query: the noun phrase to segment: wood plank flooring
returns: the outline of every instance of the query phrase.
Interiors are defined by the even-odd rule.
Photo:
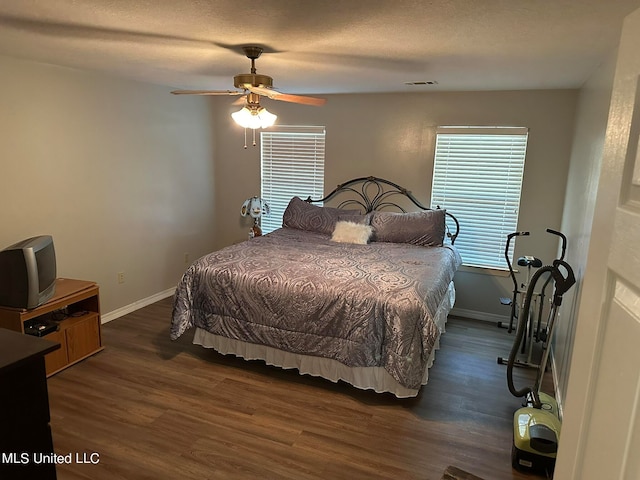
[[[320,479],[414,479],[439,480],[449,464],[488,480],[527,479],[538,478],[513,471],[510,462],[513,412],[520,406],[520,400],[511,396],[506,385],[505,367],[497,364],[496,357],[507,355],[513,337],[492,324],[450,317],[428,383],[417,398],[400,400],[388,394],[377,394],[253,362],[221,355],[191,344],[191,331],[173,343],[169,338],[171,299],[166,299],[103,325],[104,351],[48,379],[54,448],[57,454],[72,455],[72,463],[57,465],[59,480],[117,480]],[[532,383],[533,371],[517,369],[516,376],[521,385]]]

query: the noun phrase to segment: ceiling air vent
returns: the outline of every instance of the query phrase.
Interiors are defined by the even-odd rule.
[[[436,81],[417,81],[413,82],[405,82],[405,85],[412,86],[432,85],[436,85],[439,83]]]

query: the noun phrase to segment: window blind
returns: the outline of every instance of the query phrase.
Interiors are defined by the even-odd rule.
[[[432,209],[439,205],[454,214],[460,222],[460,234],[456,241],[465,265],[506,270],[508,268],[504,255],[507,235],[517,230],[521,191],[528,136],[528,129],[519,127],[439,127],[436,133],[436,141],[431,203]],[[509,256],[511,261],[513,257],[514,242],[511,242]]]
[[[279,126],[275,131],[261,131],[261,196],[269,205],[271,210],[269,215],[262,217],[261,222],[262,229],[265,234],[281,227],[283,214],[292,197],[297,196],[304,200],[309,196],[315,199],[324,197],[325,127],[293,127]]]

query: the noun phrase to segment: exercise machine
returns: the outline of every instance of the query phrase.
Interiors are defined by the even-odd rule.
[[[514,321],[516,321],[523,302],[524,294],[530,281],[531,273],[531,269],[542,267],[542,261],[536,257],[530,256],[525,256],[518,258],[517,263],[520,266],[527,267],[527,278],[525,282],[519,284],[509,254],[511,242],[516,236],[530,236],[530,231],[521,231],[508,234],[505,246],[504,255],[510,274],[514,286],[512,298],[502,297],[500,299],[501,304],[511,307],[510,319],[507,327],[498,321],[498,327],[503,328],[507,328],[509,333],[513,333]]]
[[[524,299],[523,308],[517,322],[517,327],[513,345],[510,352],[507,364],[507,381],[509,390],[514,397],[525,398],[523,406],[514,413],[512,457],[512,466],[518,470],[544,472],[550,472],[554,469],[561,427],[557,402],[554,397],[541,391],[541,385],[548,361],[556,320],[563,296],[575,283],[574,273],[570,265],[563,260],[566,249],[566,237],[558,231],[547,229],[547,232],[559,236],[562,241],[562,253],[560,258],[554,260],[552,264],[538,268],[531,278]],[[545,285],[551,283],[553,287],[549,316],[546,324],[541,358],[533,386],[529,386],[519,389],[514,385],[513,374],[517,354],[526,332],[529,313],[537,284],[541,279],[545,280]]]
[[[504,254],[513,284],[513,293],[512,298],[500,297],[501,304],[511,307],[508,326],[503,325],[501,321],[497,324],[499,328],[507,328],[509,334],[514,331],[514,325],[518,320],[520,313],[523,309],[525,295],[532,277],[532,270],[542,267],[542,262],[539,258],[532,256],[522,256],[517,259],[517,266],[526,267],[527,276],[525,282],[519,283],[516,277],[516,273],[512,265],[509,254],[511,241],[517,236],[530,236],[530,231],[521,231],[508,234]],[[521,344],[521,354],[526,354],[526,360],[515,360],[515,365],[522,367],[538,368],[538,365],[532,362],[534,342],[543,341],[542,319],[545,294],[548,282],[543,285],[541,290],[532,294],[532,307],[528,310],[527,319],[527,331]],[[504,357],[498,357],[497,362],[504,365],[508,362]]]

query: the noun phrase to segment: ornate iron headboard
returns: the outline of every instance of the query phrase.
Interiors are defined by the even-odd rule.
[[[367,213],[388,208],[395,208],[405,213],[406,209],[389,197],[399,195],[404,197],[421,210],[432,210],[424,206],[405,188],[385,179],[370,176],[353,179],[339,185],[335,189],[322,199],[312,199],[308,197],[305,201],[309,203],[323,203],[332,199],[339,194],[352,194],[350,198],[343,200],[336,207],[342,208],[355,206]],[[445,211],[446,217],[451,220],[447,222],[447,236],[453,245],[459,233],[459,223],[455,216]],[[453,233],[449,227],[450,222],[454,228]]]

